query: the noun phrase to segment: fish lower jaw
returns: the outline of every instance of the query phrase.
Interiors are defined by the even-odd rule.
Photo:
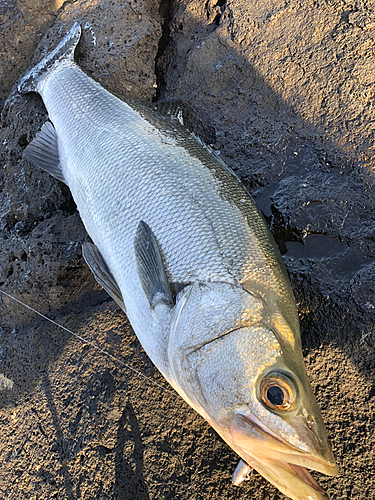
[[[284,439],[265,427],[255,415],[247,413],[246,415],[239,413],[235,416],[230,429],[231,439],[235,446],[244,452],[255,456],[261,460],[270,458],[281,463],[290,464],[294,467],[306,468],[315,470],[329,476],[334,476],[339,472],[336,463],[322,456],[317,456],[310,451],[301,449],[292,445]],[[250,429],[251,433],[247,434]]]
[[[329,496],[320,486],[305,467],[287,462],[284,462],[270,458],[256,457],[236,450],[243,460],[252,467],[268,481],[288,497],[293,500],[328,500]]]
[[[293,500],[327,500],[329,497],[307,470],[311,468],[328,475],[334,475],[338,472],[336,464],[320,460],[291,446],[287,449],[287,444],[280,439],[276,439],[272,434],[267,435],[263,432],[258,439],[245,436],[238,427],[232,425],[230,432],[230,437],[226,436],[225,440],[240,457],[283,493]]]
[[[300,466],[289,463],[287,463],[288,466],[298,474],[305,483],[313,488],[317,493],[318,494],[322,496],[322,498],[329,498],[327,494],[320,486],[307,470],[305,467]]]
[[[317,470],[327,475],[335,475],[338,473],[336,464],[329,464],[319,461],[313,457],[309,456],[293,454],[285,454],[285,460],[282,453],[273,450],[270,447],[267,455],[248,450],[232,441],[231,446],[246,463],[252,467],[266,479],[283,493],[293,500],[327,500],[329,497],[312,476],[307,469]]]
[[[328,476],[335,476],[339,472],[336,464],[320,460],[317,458],[307,454],[295,452],[292,448],[290,452],[282,451],[255,442],[251,447],[249,447],[243,444],[235,444],[236,449],[240,449],[242,452],[250,457],[254,457],[261,462],[266,462],[270,460],[276,463],[282,464],[296,471],[307,470],[313,470]],[[305,478],[304,474],[298,474]],[[252,465],[250,461],[248,463]]]
[[[316,494],[312,495],[309,495],[308,499],[315,499],[317,494],[319,498],[328,498],[326,493],[319,485],[315,480],[308,472],[305,468],[288,463],[284,464],[288,466],[298,474],[304,482],[311,486],[315,490]],[[252,470],[254,470],[252,466],[249,465],[241,460],[238,465],[233,475],[232,481],[234,485],[239,486],[242,482],[250,479],[250,475]]]

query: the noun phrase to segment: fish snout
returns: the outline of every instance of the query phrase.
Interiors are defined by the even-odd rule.
[[[294,465],[298,467],[303,467],[315,470],[327,475],[334,476],[339,472],[332,452],[329,445],[320,446],[312,430],[309,436],[303,431],[303,448],[297,444],[299,439],[290,438],[291,443],[268,428],[249,410],[236,413],[230,427],[230,433],[235,446],[260,459],[263,457]]]

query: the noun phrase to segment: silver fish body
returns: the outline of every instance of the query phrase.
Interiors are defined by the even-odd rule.
[[[19,86],[21,91],[36,90],[42,97],[53,125],[45,128],[44,137],[50,149],[56,141],[58,161],[59,177],[69,186],[84,224],[93,242],[92,268],[100,284],[113,283],[115,297],[124,309],[144,349],[169,382],[219,433],[238,454],[290,497],[297,499],[326,498],[322,490],[300,470],[305,465],[334,475],[336,466],[325,435],[324,427],[306,376],[301,351],[297,311],[289,282],[281,257],[262,216],[240,182],[224,163],[181,126],[177,120],[120,100],[105,90],[81,71],[73,60],[74,47],[80,36],[79,26],[75,25],[55,51],[24,77]],[[277,389],[260,389],[262,376],[272,377],[275,370],[281,373],[280,391],[293,378],[298,407],[284,416],[284,410],[270,411],[259,392],[276,391],[271,399],[284,398]],[[35,152],[40,146],[40,142],[29,146],[29,158],[37,163]],[[257,446],[266,450],[257,457]],[[98,277],[97,268],[101,268],[103,278]],[[310,431],[308,417],[314,419]],[[285,479],[280,480],[280,466]],[[267,452],[268,441],[273,451]]]

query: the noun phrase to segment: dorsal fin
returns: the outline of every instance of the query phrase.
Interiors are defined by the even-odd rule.
[[[165,117],[173,117],[177,119],[183,126],[182,107],[183,102],[180,100],[172,100],[168,101],[160,101],[154,104],[154,110]]]
[[[41,130],[30,144],[26,148],[23,153],[23,158],[39,167],[40,168],[46,171],[59,180],[66,183],[60,164],[58,148],[57,135],[55,130],[51,122],[46,122],[43,126]]]

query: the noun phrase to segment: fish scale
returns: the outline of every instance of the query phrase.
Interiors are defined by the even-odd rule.
[[[64,173],[86,228],[107,261],[116,279],[121,280],[124,259],[128,261],[132,252],[136,220],[145,220],[155,233],[165,259],[167,273],[172,282],[184,283],[196,280],[239,282],[255,274],[262,283],[266,277],[270,286],[274,270],[268,266],[259,243],[250,231],[237,205],[249,205],[250,201],[238,184],[236,196],[231,196],[232,205],[221,194],[229,184],[237,184],[229,172],[221,173],[221,186],[214,177],[217,169],[222,169],[220,162],[207,152],[206,166],[180,146],[171,133],[167,135],[151,127],[139,113],[107,92],[90,79],[73,63],[64,63],[46,78],[41,93],[58,136],[63,151],[70,150]],[[117,250],[119,241],[123,241],[116,259],[113,251],[107,253],[108,243]],[[117,227],[118,234],[113,239],[113,232],[107,233],[106,228]],[[56,88],[69,88],[68,92],[55,92]],[[121,213],[122,223],[118,224],[116,213]],[[273,287],[278,288],[277,280],[273,279]],[[250,219],[254,208],[247,214]],[[111,197],[105,197],[105,193],[111,193]],[[169,193],[173,193],[172,203]],[[73,140],[78,136],[79,142]]]
[[[321,417],[304,368],[296,307],[283,262],[263,217],[241,183],[224,163],[174,119],[151,110],[116,98],[82,72],[73,62],[74,48],[80,38],[80,26],[75,24],[60,44],[20,81],[19,91],[36,91],[41,94],[52,123],[47,123],[25,151],[24,156],[68,184],[92,243],[84,243],[83,256],[98,281],[126,312],[135,332],[150,358],[180,395],[205,418],[242,459],[234,474],[234,483],[238,485],[250,465],[293,500],[324,500],[327,495],[307,471],[306,467],[334,476],[337,469]]]

